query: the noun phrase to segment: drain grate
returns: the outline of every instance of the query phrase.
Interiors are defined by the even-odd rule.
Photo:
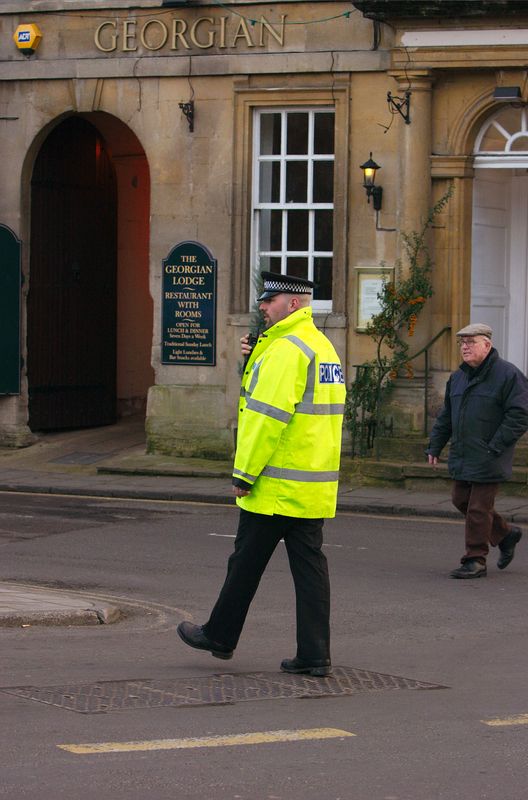
[[[373,692],[398,689],[442,689],[447,687],[407,678],[347,667],[335,667],[332,675],[324,678],[312,678],[308,676],[269,672],[246,674],[216,674],[211,676],[184,678],[172,680],[152,680],[146,679],[115,681],[103,681],[98,683],[47,687],[17,687],[0,689],[4,693],[54,706],[79,713],[94,714],[136,709],[231,704],[243,701],[295,698],[307,698],[347,696],[362,692]]]

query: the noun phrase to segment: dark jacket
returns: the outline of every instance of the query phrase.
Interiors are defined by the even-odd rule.
[[[451,439],[448,461],[450,476],[456,480],[486,483],[500,482],[511,477],[514,447],[516,442],[528,428],[528,380],[519,369],[501,358],[493,347],[487,358],[477,369],[464,363],[452,374],[447,383],[443,407],[438,416],[432,431],[427,453],[436,457]]]

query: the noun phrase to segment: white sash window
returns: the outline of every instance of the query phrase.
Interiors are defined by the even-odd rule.
[[[260,109],[255,111],[253,162],[252,236],[253,272],[257,275],[262,269],[309,279],[315,282],[313,301],[314,311],[332,310],[333,237],[334,211],[334,112],[332,108],[319,107],[315,109]]]

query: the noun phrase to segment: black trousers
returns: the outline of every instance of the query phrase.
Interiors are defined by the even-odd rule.
[[[234,551],[229,559],[226,579],[209,619],[203,628],[208,638],[232,649],[236,647],[251,603],[263,573],[279,541],[284,539],[295,588],[297,635],[297,657],[307,660],[325,660],[330,658],[330,636],[329,627],[330,605],[330,591],[327,561],[322,551],[322,539],[323,519],[303,519],[276,515],[270,516],[241,510]]]

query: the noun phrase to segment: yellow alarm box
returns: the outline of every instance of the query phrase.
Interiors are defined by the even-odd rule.
[[[36,24],[30,23],[28,24],[23,24],[18,26],[13,36],[13,39],[18,49],[25,55],[32,55],[38,47],[42,38],[41,32],[39,28]]]

